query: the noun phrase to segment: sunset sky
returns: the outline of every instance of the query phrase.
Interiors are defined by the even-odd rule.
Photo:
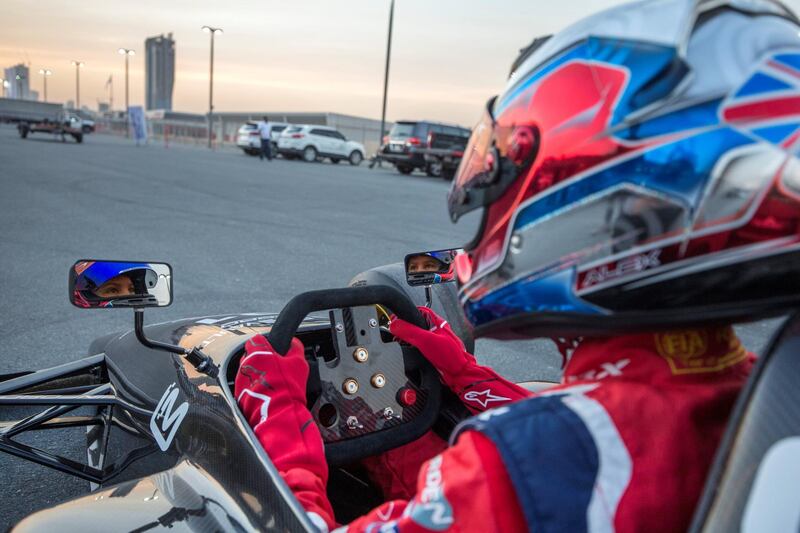
[[[121,109],[124,99],[124,62],[117,52],[118,47],[134,48],[138,54],[131,59],[131,105],[144,104],[144,38],[172,31],[176,44],[175,111],[207,112],[209,36],[199,29],[204,24],[222,27],[225,33],[216,37],[215,80],[215,107],[217,111],[329,111],[379,118],[380,112],[389,0],[246,0],[220,1],[94,0],[4,0],[0,22],[0,66],[5,67],[21,62],[30,64],[33,91],[43,89],[39,68],[49,68],[55,73],[48,80],[49,101],[65,101],[75,98],[75,74],[69,60],[76,59],[87,63],[81,74],[81,104],[96,108],[98,99],[106,101],[105,81],[114,74],[114,106]],[[472,125],[486,100],[501,89],[516,52],[538,35],[551,33],[586,14],[620,2],[616,0],[572,0],[561,2],[534,0],[396,0],[394,34],[387,118],[430,118]],[[786,3],[798,12],[800,0]]]

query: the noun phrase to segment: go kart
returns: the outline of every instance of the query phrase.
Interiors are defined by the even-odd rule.
[[[169,305],[172,300],[172,271],[168,264],[79,260],[70,271],[70,294],[73,304],[86,308],[133,308],[134,330],[97,338],[90,347],[89,356],[39,371],[0,375],[0,451],[87,481],[88,494],[30,515],[15,526],[14,531],[97,530],[146,531],[157,529],[232,531],[317,531],[244,420],[233,394],[233,380],[239,371],[253,380],[266,379],[253,369],[240,368],[246,340],[263,333],[279,353],[285,353],[294,335],[302,339],[310,369],[307,387],[308,407],[322,435],[330,471],[328,493],[338,521],[346,523],[381,503],[378,491],[359,466],[359,460],[413,441],[430,429],[445,437],[468,414],[458,398],[441,385],[437,373],[415,348],[396,342],[386,328],[390,313],[424,327],[417,304],[424,303],[446,317],[470,351],[474,344],[460,315],[454,289],[445,282],[453,279],[452,254],[442,250],[406,256],[406,270],[395,264],[358,274],[349,287],[312,291],[295,296],[278,314],[236,314],[184,319],[145,327],[144,309]],[[800,450],[800,415],[796,377],[800,377],[800,317],[789,320],[759,364],[732,417],[693,524],[694,531],[775,530],[765,525],[799,514],[796,500],[797,460]],[[86,429],[86,461],[81,461],[25,444],[19,439],[29,432],[75,428]],[[33,415],[10,421],[6,414],[22,406],[38,410]],[[553,384],[532,381],[524,385],[537,391]],[[783,498],[774,498],[776,484],[785,487]],[[423,266],[433,258],[442,269]]]
[[[312,291],[295,296],[278,314],[236,314],[186,319],[145,327],[144,309],[169,305],[172,300],[172,270],[167,264],[86,260],[77,262],[70,271],[71,302],[81,308],[132,308],[134,313],[134,330],[102,337],[92,343],[87,357],[39,371],[0,375],[0,411],[33,406],[38,412],[16,421],[0,415],[0,451],[87,481],[88,495],[31,515],[18,524],[16,530],[90,529],[103,517],[113,517],[114,529],[141,531],[180,524],[191,529],[310,531],[314,528],[272,464],[238,408],[232,389],[248,338],[265,334],[278,352],[285,353],[294,335],[302,339],[311,371],[307,387],[308,406],[322,434],[331,471],[330,493],[340,521],[360,515],[376,502],[377,493],[357,466],[359,460],[410,442],[432,428],[446,436],[467,413],[450,392],[442,389],[436,370],[413,348],[394,341],[386,327],[390,312],[415,324],[425,325],[409,286],[400,285],[401,266],[382,267],[356,276],[351,287]],[[33,447],[20,441],[27,432],[86,427],[86,462]],[[457,307],[452,287],[443,285],[424,291],[443,315]],[[470,343],[466,328],[454,317],[454,325]],[[245,368],[240,370],[254,380],[265,378]]]

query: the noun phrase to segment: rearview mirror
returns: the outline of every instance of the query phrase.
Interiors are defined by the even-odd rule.
[[[165,263],[82,260],[75,263],[70,269],[69,282],[69,290],[70,300],[73,305],[83,308],[121,308],[164,307],[170,305],[172,300],[171,267]]]
[[[414,253],[406,255],[404,263],[405,267],[407,283],[411,286],[426,286],[434,284],[450,282],[455,280],[455,264],[454,260],[457,255],[463,251],[462,249],[448,249],[442,250]]]

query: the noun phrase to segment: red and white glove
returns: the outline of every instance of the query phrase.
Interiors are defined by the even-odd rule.
[[[246,355],[240,365],[235,381],[235,394],[240,407],[261,444],[287,484],[316,524],[332,529],[335,525],[331,506],[326,495],[328,472],[321,435],[306,406],[306,386],[309,368],[304,356],[304,346],[298,338],[293,339],[289,350],[285,356],[279,355],[263,336],[257,335],[246,342]]]
[[[439,372],[443,381],[463,402],[472,413],[478,413],[532,395],[529,391],[503,378],[490,368],[478,364],[474,355],[467,352],[461,340],[452,330],[449,324],[427,307],[419,307],[429,326],[428,331],[396,317],[392,317],[389,330],[395,337],[417,348],[422,354]]]

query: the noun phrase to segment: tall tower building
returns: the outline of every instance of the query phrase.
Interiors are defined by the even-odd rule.
[[[4,69],[4,78],[9,83],[6,92],[7,98],[22,99],[31,99],[29,68],[21,63],[12,67]]]
[[[166,36],[162,35],[148,38],[145,42],[146,96],[146,110],[156,109],[171,110],[175,68],[175,42],[172,38],[172,32]]]

